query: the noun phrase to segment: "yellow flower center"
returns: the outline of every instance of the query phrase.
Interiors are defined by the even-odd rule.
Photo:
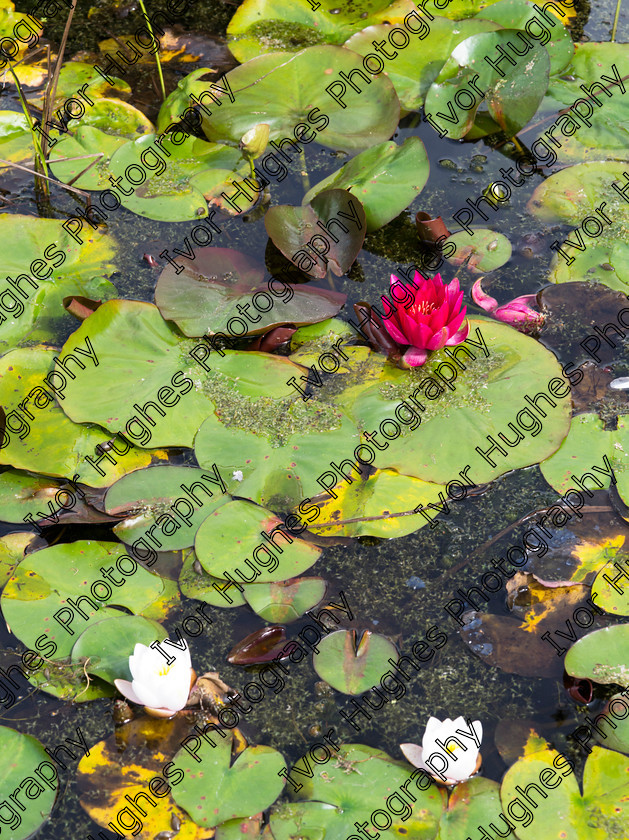
[[[172,665],[164,665],[158,672],[159,677],[160,676],[166,676],[172,669]]]
[[[436,307],[435,303],[430,303],[427,301],[421,301],[418,306],[419,313],[423,315],[427,315],[431,313]]]

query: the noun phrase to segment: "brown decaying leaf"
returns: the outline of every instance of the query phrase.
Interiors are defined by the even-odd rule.
[[[291,337],[296,331],[296,327],[292,325],[276,327],[265,334],[260,336],[257,336],[247,348],[249,350],[266,352],[270,353],[289,341]]]
[[[68,312],[82,321],[89,317],[93,312],[97,310],[102,303],[102,300],[95,300],[82,296],[74,295],[63,298],[63,306]]]
[[[286,643],[286,636],[284,626],[272,625],[256,631],[246,637],[234,646],[227,656],[227,661],[232,664],[244,665],[259,664],[272,661]]]
[[[172,831],[172,814],[181,822],[177,840],[203,840],[214,837],[214,831],[199,827],[175,803],[170,794],[159,798],[150,794],[149,783],[156,776],[163,776],[163,768],[179,749],[181,741],[191,733],[195,721],[192,716],[183,715],[171,720],[162,720],[146,717],[139,718],[119,727],[111,737],[89,748],[89,755],[82,757],[77,769],[77,784],[81,805],[95,822],[109,830],[109,822],[117,824],[117,816],[124,808],[128,810],[120,815],[128,831],[137,829],[138,821],[142,823],[141,829],[134,835],[137,840],[153,840],[158,833]],[[130,814],[134,814],[126,795],[133,799],[140,793],[144,795],[137,802],[147,814],[132,825]],[[219,723],[217,719],[206,715],[202,721]],[[155,804],[151,805],[144,796],[149,796]],[[122,824],[118,829],[122,834],[126,830]],[[158,790],[162,793],[167,789],[163,786]]]
[[[421,240],[427,242],[436,242],[440,236],[448,237],[450,234],[441,216],[433,217],[428,213],[421,211],[416,214],[415,223]]]

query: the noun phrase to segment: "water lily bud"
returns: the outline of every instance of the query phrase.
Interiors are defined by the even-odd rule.
[[[264,123],[260,123],[255,126],[244,134],[240,141],[239,147],[244,156],[247,160],[254,160],[262,155],[266,149],[269,140],[270,128],[268,124]]]
[[[423,736],[421,748],[415,744],[401,744],[400,749],[411,764],[426,771],[431,777],[442,784],[453,785],[468,779],[480,769],[481,762],[480,747],[483,731],[481,722],[460,717],[453,721],[449,718],[442,721],[430,716]]]

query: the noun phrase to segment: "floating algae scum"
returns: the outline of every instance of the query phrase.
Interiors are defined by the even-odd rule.
[[[405,837],[427,840],[627,838],[629,568],[626,564],[629,511],[626,363],[629,192],[627,12],[621,4],[395,0],[131,4],[7,3],[0,8],[2,67],[0,247],[6,279],[0,282],[0,404],[2,408],[0,582],[0,742],[8,758],[0,774],[0,831],[10,838],[308,838]]]

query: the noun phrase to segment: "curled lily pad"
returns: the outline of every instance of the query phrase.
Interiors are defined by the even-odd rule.
[[[286,640],[286,635],[283,627],[277,626],[270,626],[253,632],[236,644],[227,655],[227,661],[233,664],[244,665],[257,664],[272,661],[276,655],[283,647]]]
[[[629,625],[618,625],[597,630],[576,642],[567,653],[565,659],[565,669],[572,676],[582,678],[588,678],[597,683],[605,684],[614,683],[624,686],[629,686],[629,667],[628,663],[629,649]]]
[[[105,508],[110,513],[117,514],[126,513],[126,518],[113,528],[120,540],[130,544],[144,537],[157,545],[162,552],[191,547],[194,542],[194,536],[202,521],[211,513],[231,498],[224,494],[224,486],[214,470],[207,472],[192,467],[158,466],[144,470],[138,470],[122,478],[110,487],[105,498]]]
[[[190,97],[194,95],[198,96],[207,90],[207,84],[199,80],[203,75],[217,73],[213,68],[201,67],[194,70],[178,81],[177,87],[167,96],[160,108],[157,121],[157,129],[160,134],[171,124],[179,122],[182,115],[190,105]],[[185,122],[189,114],[184,114],[184,125],[189,125],[191,130],[200,121],[190,113],[189,118],[193,123]]]
[[[456,245],[457,252],[447,259],[450,264],[457,266],[463,265],[473,273],[490,272],[503,265],[511,258],[512,250],[511,244],[507,237],[502,234],[486,229],[476,228],[474,232],[474,239],[470,240],[469,234],[464,231],[455,233],[448,237],[447,242]]]
[[[340,7],[332,3],[296,3],[291,0],[245,0],[236,11],[227,28],[228,44],[231,51],[241,63],[264,53],[283,50],[292,51],[321,44],[340,44],[353,33],[385,19],[394,24],[401,24],[410,11],[417,13],[415,5],[409,0],[364,0]]]
[[[138,567],[137,562],[125,555],[125,547],[119,544],[85,540],[67,544],[58,544],[29,555],[21,562],[2,593],[2,605],[3,613],[12,631],[27,647],[34,648],[36,640],[43,633],[49,648],[52,642],[53,653],[48,655],[60,659],[69,655],[80,634],[90,625],[107,618],[121,616],[120,611],[112,607],[124,607],[138,615],[159,599],[164,589],[164,583],[158,576]],[[90,600],[82,603],[84,616],[68,604],[68,598],[85,596]],[[100,567],[107,569],[108,563],[115,567],[111,572],[113,578],[108,584]]]
[[[375,231],[393,219],[409,205],[425,186],[429,173],[429,163],[424,145],[418,137],[407,138],[400,147],[393,140],[383,143],[360,153],[343,167],[314,186],[304,195],[303,204],[311,203],[313,198],[325,190],[342,189],[356,195],[364,208],[368,232]]]
[[[343,275],[351,266],[360,250],[366,234],[366,215],[361,202],[348,191],[341,189],[330,189],[317,194],[309,203],[299,207],[280,205],[270,207],[265,215],[265,227],[274,244],[293,264],[306,273],[318,278],[324,278],[329,268],[337,276]],[[342,238],[322,236],[320,227],[334,217],[347,220],[346,232]]]
[[[221,332],[229,334],[228,325],[233,317],[246,324],[248,335],[258,335],[282,323],[301,325],[324,320],[337,313],[345,301],[346,295],[326,289],[320,289],[307,285],[290,285],[273,277],[263,283],[264,269],[247,256],[237,250],[209,247],[196,249],[194,261],[183,258],[178,261],[185,269],[179,272],[172,266],[166,267],[159,277],[155,292],[156,303],[164,318],[174,321],[186,336],[198,336]],[[251,324],[242,317],[243,311],[250,311]],[[259,312],[255,307],[256,300],[264,311]]]
[[[204,742],[196,756],[203,762],[203,773],[197,771],[197,763],[187,750],[180,750],[174,757],[174,769],[183,771],[184,777],[172,793],[176,802],[187,811],[198,825],[209,828],[227,820],[252,816],[272,804],[282,791],[285,781],[278,773],[285,765],[285,760],[279,752],[267,746],[246,747],[231,765],[232,737],[231,732],[225,740],[219,740],[215,747]]]
[[[355,630],[339,630],[323,638],[318,644],[318,650],[313,651],[313,665],[318,675],[334,688],[346,694],[357,695],[362,693],[378,683],[381,677],[390,667],[389,658],[397,659],[397,650],[394,644],[384,637],[367,630],[358,637]]]
[[[118,678],[129,680],[133,679],[128,663],[137,643],[141,643],[148,647],[155,641],[162,641],[168,637],[168,633],[159,623],[138,615],[122,615],[95,622],[83,631],[72,648],[71,659],[73,663],[84,662],[85,670],[111,684]]]
[[[425,104],[426,117],[435,125],[441,127],[440,135],[456,139],[464,138],[476,124],[476,137],[502,130],[511,138],[534,116],[548,84],[550,64],[548,53],[537,41],[525,55],[512,58],[514,65],[503,60],[502,73],[483,59],[487,56],[499,58],[497,47],[510,54],[509,41],[520,43],[516,28],[473,35],[456,46],[427,93]]]
[[[530,35],[529,30],[533,30],[533,35],[544,40],[546,35],[550,36],[548,42],[544,43],[550,58],[550,74],[557,74],[569,63],[574,53],[575,49],[569,30],[553,14],[550,18],[540,13],[539,6],[527,0],[501,0],[477,13],[475,20],[484,19],[493,21],[508,29],[516,29],[525,30]]]
[[[20,810],[16,811],[6,800],[2,807],[13,810],[13,815],[3,817],[4,824],[11,826],[9,834],[12,840],[28,840],[50,816],[58,790],[58,775],[51,776],[48,768],[42,769],[45,763],[54,770],[54,765],[49,764],[49,756],[40,742],[32,736],[23,734],[8,727],[0,726],[0,747],[5,757],[0,773],[0,783],[8,798],[10,790],[19,797],[19,791],[27,784],[28,796],[24,798],[24,804],[20,803]]]
[[[83,85],[84,97],[78,101],[89,107],[89,100],[96,100],[105,96],[131,94],[131,86],[121,78],[109,75],[106,80],[92,64],[75,61],[68,61],[63,63],[59,73],[53,106],[53,116],[55,108],[59,108],[68,98],[77,96],[77,90]],[[44,93],[39,93],[29,97],[29,101],[39,106],[43,105]],[[74,108],[70,108],[71,113]]]
[[[275,539],[282,543],[282,553],[278,552],[274,542],[269,536],[282,523],[272,512],[244,501],[232,501],[220,507],[204,521],[197,532],[195,540],[195,551],[202,566],[211,575],[225,579],[227,574],[239,582],[274,582],[294,577],[313,565],[319,557],[321,550],[302,540],[276,534]]]
[[[357,68],[363,73],[362,57],[341,47],[322,46],[309,48],[294,54],[283,52],[264,55],[247,62],[224,76],[220,83],[239,93],[232,100],[221,94],[221,107],[212,110],[211,117],[204,114],[203,128],[209,139],[219,142],[228,139],[237,144],[247,131],[262,122],[269,125],[271,142],[288,136],[304,143],[315,141],[325,146],[348,151],[367,148],[389,139],[397,126],[399,115],[399,103],[393,85],[384,75],[372,76],[370,82],[360,94],[355,91],[348,92],[345,100],[340,99],[341,87],[331,88],[338,98],[332,98],[327,90],[342,72],[349,73]],[[322,80],[328,81],[327,89]]]
[[[412,21],[417,37],[411,37],[409,44],[401,50],[386,50],[392,58],[384,61],[384,70],[396,89],[402,108],[408,111],[419,111],[428,91],[448,57],[459,43],[477,33],[494,31],[500,28],[498,24],[485,20],[452,20],[436,15],[429,23],[416,12]],[[396,22],[387,17],[390,23],[369,26],[354,35],[343,45],[347,48],[365,56],[373,53],[373,42],[386,40]]]
[[[575,43],[575,54],[561,76],[551,75],[549,88],[533,123],[544,117],[550,124],[551,118],[559,128],[555,133],[559,146],[553,145],[553,152],[561,162],[580,162],[586,160],[627,160],[629,156],[629,104],[616,80],[624,76],[623,65],[625,50],[624,43]],[[604,110],[600,117],[582,122],[578,119],[579,105],[575,111],[570,110],[565,115],[557,114],[567,108],[572,109],[577,100],[583,97],[582,84],[590,89],[593,83],[602,83],[607,90],[592,104],[596,114],[598,101]],[[534,134],[525,133],[521,139],[526,143]],[[552,65],[553,52],[549,50]]]
[[[156,134],[148,134],[117,149],[111,157],[110,170],[116,178],[123,178],[130,167],[139,167],[145,174],[145,180],[135,187],[132,193],[121,197],[122,204],[139,215],[160,221],[185,221],[204,218],[209,214],[206,199],[217,197],[231,186],[230,182],[237,174],[246,175],[248,171],[240,151],[217,143],[209,143],[191,136],[185,136],[183,143],[175,143],[171,135],[162,135],[161,145],[156,146]]]
[[[326,588],[326,582],[321,578],[306,578],[302,577],[273,583],[250,584],[245,587],[244,597],[253,610],[265,620],[278,624],[285,624],[296,620],[306,612],[314,607],[323,599]]]

